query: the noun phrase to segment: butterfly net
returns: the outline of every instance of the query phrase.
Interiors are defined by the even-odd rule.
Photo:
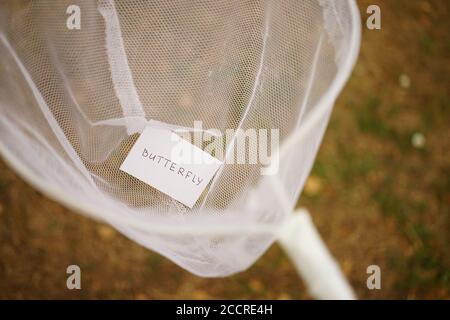
[[[133,240],[167,257],[191,272],[203,276],[225,276],[248,268],[277,238],[274,229],[283,223],[294,208],[319,146],[335,99],[349,74],[356,56],[359,26],[354,2],[317,0],[243,1],[218,0],[210,1],[41,0],[37,1],[2,0],[0,4],[0,151],[9,164],[34,186],[52,198],[78,211],[109,223]],[[201,121],[204,129],[213,128],[222,135],[228,129],[277,129],[279,138],[279,147],[271,151],[271,165],[278,158],[275,174],[260,174],[265,163],[227,163],[234,140],[226,142],[222,165],[192,209],[119,169],[137,138],[152,119],[171,129],[182,128],[189,132],[195,121]],[[79,27],[74,21],[78,11],[74,4],[79,8]],[[249,158],[256,151],[249,148]]]

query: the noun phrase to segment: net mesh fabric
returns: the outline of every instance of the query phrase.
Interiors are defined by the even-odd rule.
[[[177,229],[188,224],[200,230],[210,230],[223,225],[235,226],[280,223],[289,213],[272,188],[272,177],[260,175],[261,164],[224,164],[192,210],[118,169],[145,125],[151,119],[181,127],[192,127],[195,121],[201,120],[204,128],[216,128],[223,133],[228,129],[279,129],[281,146],[307,123],[321,102],[326,101],[320,120],[313,130],[306,131],[301,143],[293,144],[282,153],[276,178],[281,184],[285,200],[293,208],[313,162],[332,108],[334,96],[324,99],[349,53],[352,28],[351,1],[228,1],[156,1],[92,0],[78,1],[81,11],[81,30],[70,30],[66,27],[67,9],[74,1],[19,1],[5,0],[0,5],[0,124],[1,150],[21,168],[26,168],[25,176],[33,176],[41,189],[58,190],[58,200],[77,202],[90,209],[93,216],[103,218],[132,239],[166,256],[190,271],[203,276],[225,276],[244,269],[253,263],[275,239],[273,234],[243,234],[225,235],[197,232],[177,234]],[[147,230],[120,223],[112,217],[141,222],[143,226],[164,225],[169,232]],[[226,146],[232,150],[232,141]]]

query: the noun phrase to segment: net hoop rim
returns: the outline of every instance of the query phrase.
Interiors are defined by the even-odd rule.
[[[0,140],[0,152],[6,164],[11,168],[27,183],[50,199],[59,203],[69,209],[99,221],[136,229],[151,233],[179,235],[183,234],[226,235],[258,234],[263,235],[278,235],[284,224],[283,221],[279,223],[254,223],[218,224],[197,226],[193,224],[179,225],[175,229],[168,224],[162,223],[150,223],[133,215],[118,215],[83,202],[65,193],[55,186],[42,182],[36,174],[22,163],[20,159],[10,152],[4,143]],[[332,105],[344,86],[351,74],[358,57],[361,38],[361,20],[359,11],[355,0],[347,0],[351,19],[352,31],[349,40],[348,54],[345,58],[343,65],[330,85],[319,101],[313,108],[311,115],[307,118],[308,122],[307,128],[311,129],[326,113],[330,104]],[[279,155],[281,157],[304,136],[305,130],[298,130],[294,134],[290,135],[280,148]]]

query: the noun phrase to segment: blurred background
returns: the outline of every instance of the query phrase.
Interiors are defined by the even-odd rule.
[[[365,9],[373,3],[381,7],[382,29],[371,31],[364,27],[360,57],[350,80],[337,102],[315,165],[298,204],[309,209],[321,235],[355,289],[359,299],[450,299],[449,217],[450,197],[450,104],[450,2],[446,0],[359,0],[363,23],[368,16]],[[23,181],[0,159],[0,298],[21,299],[37,298],[177,299],[245,299],[305,299],[310,298],[291,263],[276,244],[250,269],[232,277],[221,279],[205,279],[194,276],[166,259],[137,245],[109,227],[79,215],[46,198]],[[82,290],[66,290],[66,267],[72,264],[80,265],[82,272]],[[381,290],[368,290],[366,268],[374,264],[381,267]]]

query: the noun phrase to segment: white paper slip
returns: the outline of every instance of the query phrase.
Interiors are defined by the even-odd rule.
[[[147,126],[144,130],[134,145],[119,169],[155,188],[187,206],[192,208],[208,184],[222,164],[222,162],[182,138],[175,133],[167,129],[155,128]]]

